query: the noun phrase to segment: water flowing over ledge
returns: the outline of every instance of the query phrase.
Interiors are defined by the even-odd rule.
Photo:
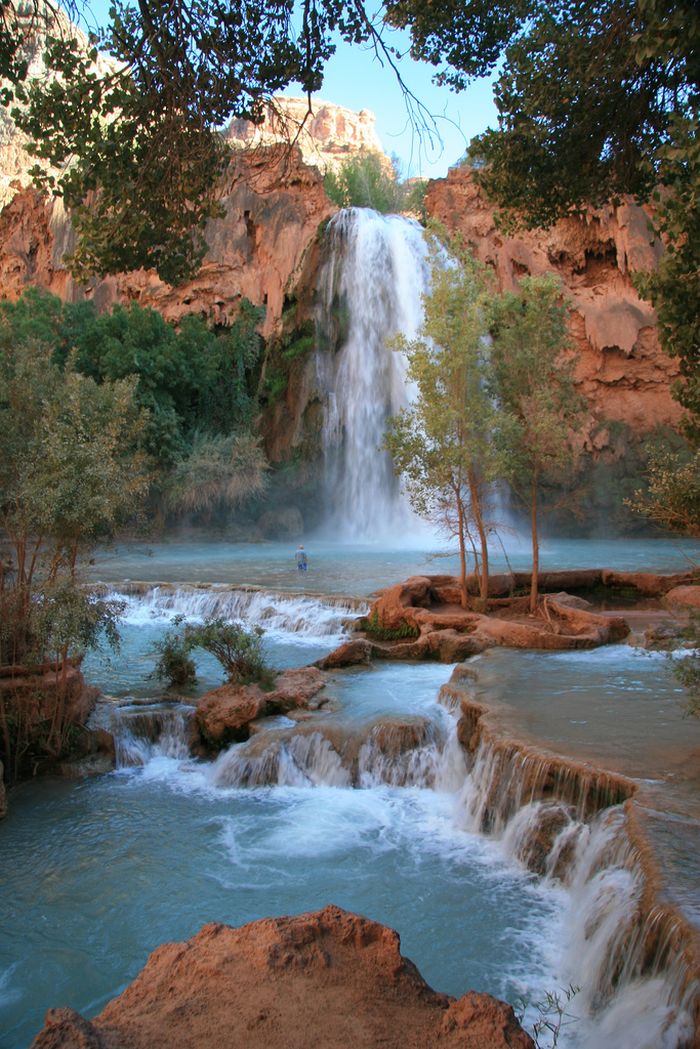
[[[100,590],[106,596],[126,602],[124,622],[137,625],[141,622],[169,622],[179,614],[191,621],[208,617],[221,617],[243,621],[250,625],[262,627],[266,630],[313,637],[343,636],[346,619],[364,614],[369,606],[364,600],[342,595],[295,594],[248,585],[196,585],[130,582],[122,584],[115,590],[101,586]]]
[[[473,830],[500,839],[507,853],[547,880],[561,883],[569,890],[569,940],[565,960],[566,977],[581,989],[576,1001],[591,1017],[584,1045],[594,1047],[648,1045],[677,1049],[700,1044],[700,934],[686,914],[668,901],[666,888],[646,830],[644,808],[636,801],[637,785],[628,778],[548,753],[504,736],[491,724],[487,708],[471,699],[474,673],[459,667],[441,693],[443,701],[461,712],[457,734],[467,756],[468,773],[461,795],[465,825]]]
[[[581,1022],[563,1044],[582,1049],[690,1049],[700,1036],[700,937],[683,909],[673,904],[648,834],[648,814],[640,802],[638,784],[624,776],[561,757],[504,735],[489,715],[489,708],[471,698],[477,675],[463,663],[440,690],[438,710],[430,715],[371,718],[362,724],[350,724],[339,714],[296,724],[283,717],[261,728],[245,743],[232,746],[207,768],[206,781],[211,789],[332,787],[368,791],[390,787],[446,792],[454,796],[454,818],[459,828],[497,841],[505,856],[525,866],[554,891],[566,895],[566,935],[560,974],[579,989],[572,1009]],[[142,764],[154,753],[137,740],[149,736],[142,713],[130,713],[127,733],[137,738],[118,745],[127,764]],[[188,716],[177,710],[164,717],[159,710],[153,716],[163,728],[150,732],[149,747],[162,731],[164,753],[184,757],[174,742],[177,720],[184,735]]]

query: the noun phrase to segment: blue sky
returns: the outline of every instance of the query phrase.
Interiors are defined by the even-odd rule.
[[[318,98],[358,111],[369,108],[376,116],[376,130],[385,151],[399,158],[402,176],[407,177],[421,175],[434,178],[444,176],[448,168],[463,155],[470,139],[490,126],[496,126],[497,119],[490,80],[478,80],[460,94],[433,85],[434,68],[414,61],[407,54],[399,64],[402,76],[408,88],[435,119],[433,133],[418,135],[412,125],[402,92],[392,69],[380,63],[371,49],[347,44],[339,39],[336,53],[328,63],[323,86]],[[91,24],[106,20],[110,0],[79,0],[90,13],[86,21]],[[409,35],[401,31],[386,31],[387,41],[404,52],[408,50]],[[292,87],[283,94],[297,97],[302,93]]]
[[[462,156],[470,139],[490,126],[496,126],[497,118],[491,79],[475,81],[465,92],[457,93],[431,83],[435,70],[426,64],[415,62],[407,56],[400,61],[399,68],[406,85],[434,117],[436,131],[431,142],[425,134],[420,137],[413,131],[401,89],[391,68],[380,65],[373,51],[339,41],[336,53],[328,64],[322,89],[317,97],[358,111],[364,108],[373,111],[377,119],[376,129],[385,151],[399,156],[403,176],[423,175],[434,178],[444,176],[448,168]],[[407,48],[407,34],[392,33],[392,40]],[[283,93],[293,96],[300,94],[291,89]]]

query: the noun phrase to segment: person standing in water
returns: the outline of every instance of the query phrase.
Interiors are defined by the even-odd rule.
[[[295,555],[296,564],[297,564],[298,571],[303,572],[307,571],[308,565],[307,555],[302,544],[300,544],[297,549]]]

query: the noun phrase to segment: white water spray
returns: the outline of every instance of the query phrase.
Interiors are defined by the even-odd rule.
[[[390,456],[381,447],[389,418],[409,403],[404,356],[387,348],[386,339],[400,332],[413,339],[423,319],[422,300],[428,285],[427,250],[420,225],[399,216],[383,216],[369,210],[353,208],[341,211],[329,224],[330,256],[320,278],[320,327],[324,346],[318,357],[319,382],[326,396],[323,439],[327,468],[327,525],[332,534],[348,539],[373,540],[390,534],[394,540],[417,526],[393,472]],[[322,352],[337,347],[337,353]]]

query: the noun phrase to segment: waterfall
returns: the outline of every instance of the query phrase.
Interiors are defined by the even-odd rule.
[[[467,774],[458,796],[458,820],[466,829],[499,839],[505,852],[553,884],[565,886],[568,895],[567,942],[564,954],[564,977],[578,988],[571,1011],[581,1019],[572,1043],[585,1049],[677,1049],[693,1044],[700,991],[694,947],[695,933],[683,913],[660,900],[658,872],[634,800],[635,784],[623,777],[581,765],[495,735],[484,722],[484,709],[473,702],[455,677],[443,690],[445,704],[451,708],[462,692],[462,717],[457,731],[466,753]]]
[[[175,615],[183,615],[188,621],[211,617],[221,617],[231,620],[243,620],[248,624],[262,626],[266,631],[294,635],[298,638],[316,639],[320,637],[340,640],[345,634],[347,621],[367,612],[367,603],[348,598],[316,597],[277,593],[252,587],[209,586],[205,587],[156,585],[148,587],[139,585],[135,588],[122,587],[119,592],[109,592],[109,597],[125,602],[124,621],[135,625],[157,622],[169,623]]]
[[[185,760],[189,758],[189,725],[194,708],[177,704],[158,704],[138,707],[121,707],[113,713],[112,732],[114,737],[116,765],[120,768],[145,765],[156,756]]]
[[[266,785],[355,787],[369,790],[377,786],[411,787],[452,791],[463,781],[466,771],[462,752],[454,730],[446,734],[430,719],[416,718],[409,721],[384,720],[362,727],[354,733],[345,725],[340,733],[337,726],[327,725],[322,729],[299,726],[282,730],[274,728],[257,734],[244,743],[233,745],[215,760],[209,774],[211,785],[222,787],[257,787]]]
[[[417,527],[393,471],[390,456],[381,447],[388,418],[409,403],[404,356],[387,348],[386,339],[398,333],[414,338],[422,320],[422,301],[428,282],[427,250],[420,225],[399,216],[384,216],[367,209],[349,208],[338,213],[329,224],[327,234],[329,255],[319,279],[319,350],[317,361],[319,384],[325,395],[323,442],[326,465],[327,528],[333,535],[348,539],[373,540],[390,534],[393,539]]]

